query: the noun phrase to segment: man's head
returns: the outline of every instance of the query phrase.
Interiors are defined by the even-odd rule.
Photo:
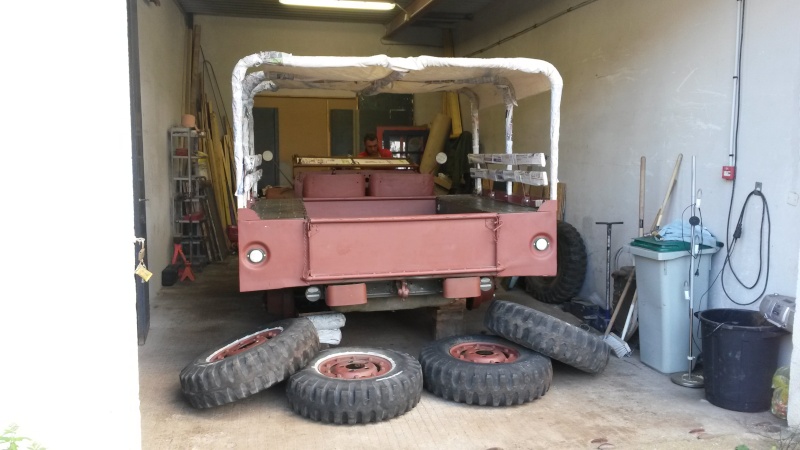
[[[380,157],[380,148],[376,134],[371,133],[367,133],[364,137],[364,146],[365,150],[370,157]]]

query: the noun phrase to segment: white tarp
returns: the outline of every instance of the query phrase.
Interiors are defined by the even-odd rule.
[[[257,90],[252,88],[253,68],[258,67],[258,80],[269,84],[269,90],[279,92],[283,90],[316,89],[352,92],[361,95],[384,93],[398,93],[407,94],[467,90],[469,99],[481,108],[499,104],[510,108],[520,99],[547,91],[551,91],[550,163],[551,183],[557,184],[558,148],[562,78],[553,65],[545,61],[525,58],[448,58],[425,56],[402,58],[394,58],[383,55],[364,57],[301,56],[277,52],[260,52],[241,59],[233,71],[232,80],[233,97],[232,102],[237,195],[239,207],[246,207],[247,199],[244,184],[244,155],[252,151],[249,140],[250,129],[248,109]],[[557,190],[551,189],[553,200]]]

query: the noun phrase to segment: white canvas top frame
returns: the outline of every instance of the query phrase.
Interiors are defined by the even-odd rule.
[[[551,95],[550,120],[550,183],[557,184],[560,108],[563,80],[554,66],[546,61],[526,58],[450,58],[426,56],[397,58],[380,55],[365,57],[301,56],[285,53],[268,51],[249,55],[239,60],[232,73],[232,103],[237,204],[239,208],[246,207],[253,193],[257,177],[248,179],[248,172],[253,172],[252,117],[253,96],[264,90],[272,91],[320,89],[330,91],[345,91],[360,95],[387,93],[410,94],[455,91],[465,94],[471,102],[474,140],[473,153],[478,150],[478,109],[499,104],[511,111],[517,100],[549,91]],[[512,140],[509,122],[507,126],[506,153],[511,153]],[[551,189],[551,199],[555,201],[557,189]]]

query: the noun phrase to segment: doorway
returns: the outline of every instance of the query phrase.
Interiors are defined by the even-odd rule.
[[[358,106],[359,112],[359,129],[362,137],[365,133],[378,133],[378,127],[395,126],[410,126],[414,125],[414,110],[413,95],[409,94],[381,94],[377,95],[360,97]]]
[[[142,131],[141,90],[138,38],[137,0],[127,0],[128,14],[128,45],[129,63],[132,151],[134,231],[136,238],[141,240],[134,248],[134,268],[140,263],[147,264],[147,253],[143,253],[141,262],[139,255],[147,244],[146,209],[146,202],[144,172],[144,155]],[[140,346],[145,344],[150,326],[150,316],[149,285],[137,276],[133,275],[136,293],[137,339]]]
[[[268,161],[264,160],[261,167],[262,173],[262,177],[258,182],[258,192],[261,193],[268,186],[279,186],[281,181],[279,174],[280,155],[278,133],[278,108],[268,107],[257,107],[253,109],[254,133],[254,152],[257,154],[262,154],[266,151],[272,152],[272,160]]]

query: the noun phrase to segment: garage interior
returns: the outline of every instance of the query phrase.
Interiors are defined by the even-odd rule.
[[[331,425],[308,420],[293,412],[286,398],[285,382],[240,401],[209,409],[194,409],[179,391],[178,372],[199,354],[234,336],[242,336],[264,323],[264,309],[260,295],[238,293],[235,262],[213,265],[197,277],[197,282],[162,291],[155,300],[150,334],[140,353],[140,384],[143,448],[256,448],[271,442],[283,448],[346,448],[356,444],[363,448],[463,448],[467,449],[604,448],[641,448],[680,449],[734,448],[741,444],[753,449],[767,448],[786,439],[786,424],[768,412],[748,413],[727,410],[707,403],[701,389],[690,389],[676,385],[665,375],[640,362],[638,354],[625,358],[612,357],[602,374],[593,375],[554,361],[551,387],[543,397],[522,405],[499,407],[470,405],[448,401],[425,391],[417,407],[392,420],[364,425]],[[387,348],[418,356],[422,347],[434,340],[432,314],[416,309],[348,314],[340,345]],[[488,305],[466,312],[465,334],[488,333],[482,322]],[[526,293],[516,288],[497,297],[529,306],[540,306]],[[567,313],[559,317],[570,320]]]
[[[797,382],[790,379],[787,420],[768,412],[736,412],[710,404],[701,389],[684,388],[641,360],[638,336],[630,338],[631,356],[610,356],[606,369],[593,375],[554,360],[552,383],[546,395],[521,405],[502,407],[474,406],[441,399],[425,389],[417,406],[397,418],[369,425],[339,426],[317,423],[294,413],[286,401],[286,381],[238,402],[209,409],[194,409],[182,395],[179,373],[195,356],[281,316],[265,309],[261,292],[240,292],[236,248],[228,239],[217,259],[195,267],[194,276],[164,287],[163,272],[175,259],[170,133],[191,113],[201,127],[208,125],[192,99],[203,93],[220,125],[231,118],[231,71],[239,58],[266,50],[302,56],[448,56],[482,58],[535,58],[554,64],[565,81],[561,106],[559,182],[564,184],[561,215],[583,238],[587,259],[586,276],[572,304],[595,311],[605,303],[609,253],[613,271],[632,267],[637,258],[631,244],[639,234],[640,176],[644,158],[644,228],[661,214],[661,225],[688,220],[694,203],[703,227],[725,245],[708,259],[708,288],[697,297],[696,311],[718,309],[758,310],[765,295],[798,297],[800,238],[796,232],[800,186],[800,33],[796,26],[800,5],[790,0],[752,2],[727,0],[638,2],[634,0],[396,0],[396,8],[379,13],[286,6],[275,0],[129,0],[125,11],[96,1],[73,8],[105,8],[108,26],[86,25],[86,34],[60,45],[96,52],[79,63],[90,65],[102,55],[110,68],[103,80],[68,79],[77,92],[107,87],[109,111],[97,143],[83,143],[84,151],[107,151],[105,145],[132,147],[134,173],[128,178],[131,154],[113,155],[105,162],[125,169],[102,194],[80,180],[96,175],[96,168],[78,169],[62,189],[72,197],[91,194],[105,206],[131,197],[135,208],[109,209],[105,227],[90,229],[77,223],[64,225],[64,234],[84,242],[114,242],[82,252],[70,251],[73,267],[95,267],[95,278],[77,305],[60,303],[42,320],[37,304],[1,306],[16,321],[0,330],[1,349],[21,367],[40,367],[42,361],[22,348],[46,348],[53,344],[44,334],[61,335],[77,348],[102,350],[103,358],[90,358],[84,370],[62,374],[59,384],[75,388],[47,394],[56,400],[46,412],[24,393],[52,384],[50,371],[9,374],[0,427],[17,422],[20,432],[51,448],[76,446],[69,432],[94,420],[92,448],[114,441],[114,448],[307,448],[311,446],[383,448],[732,448],[788,448],[798,423]],[[273,139],[276,162],[259,187],[282,186],[292,171],[292,156],[333,156],[342,150],[331,143],[328,127],[335,115],[354,118],[349,144],[358,153],[367,121],[391,121],[396,115],[374,120],[360,99],[327,97],[318,93],[302,98],[263,93],[253,103],[278,129],[257,139]],[[435,313],[424,309],[348,313],[340,345],[382,347],[417,356],[435,337]],[[514,109],[514,152],[538,152],[548,148],[548,95],[522,99]],[[415,94],[407,105],[377,105],[376,110],[403,112],[393,127],[429,128],[444,110],[441,94]],[[531,297],[522,280],[503,279],[494,298],[544,310],[578,327],[581,318]],[[486,154],[505,151],[504,107],[481,109],[480,145]],[[22,277],[45,298],[61,298],[63,285],[74,285],[74,271],[63,271],[45,285],[34,274]],[[152,275],[146,284],[129,274],[138,265],[141,242],[135,243],[135,262],[131,266],[130,231],[146,239],[145,265]],[[464,312],[464,333],[492,334],[483,324],[489,303]],[[778,366],[798,369],[790,332],[777,340]],[[76,113],[53,129],[69,136],[83,120]],[[117,36],[115,54],[90,44],[102,35]],[[469,128],[469,106],[462,97],[458,112],[465,130]],[[71,92],[63,94],[75,107],[98,114]],[[10,242],[9,253],[30,254],[24,243]],[[53,188],[32,187],[34,196],[49,198]],[[96,214],[96,205],[80,206],[81,218]],[[51,359],[67,368],[74,352]],[[77,217],[67,205],[56,205],[64,217]],[[16,134],[32,136],[39,130],[32,125]],[[40,260],[27,255],[28,267],[39,267]],[[74,404],[84,405],[80,415],[71,413]],[[621,222],[610,231],[600,222]],[[728,247],[736,233],[735,253]]]

